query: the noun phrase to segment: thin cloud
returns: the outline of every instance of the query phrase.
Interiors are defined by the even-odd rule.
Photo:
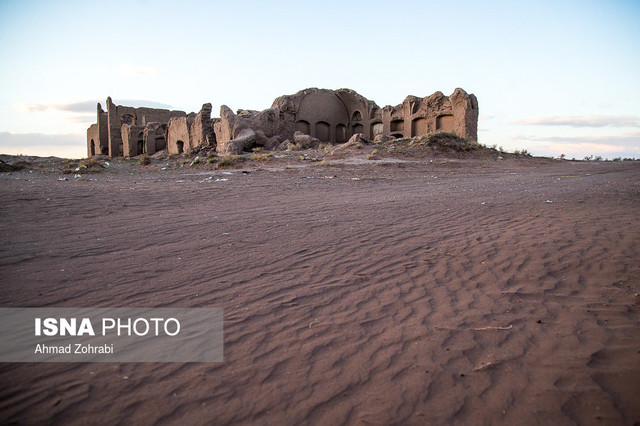
[[[29,113],[45,112],[51,110],[64,112],[68,112],[76,114],[83,114],[96,113],[97,102],[91,101],[79,101],[81,102],[65,103],[61,104],[57,103],[46,103],[24,104],[16,105],[17,109],[24,112]]]
[[[572,143],[551,143],[553,142],[541,146],[545,151],[556,155],[563,154],[576,158],[580,158],[584,156],[595,155],[602,155],[610,157],[616,156],[625,157],[636,157],[640,152],[639,147],[631,147],[623,145],[609,144],[603,144],[586,142]]]
[[[30,113],[37,112],[41,112],[45,111],[50,108],[50,106],[45,104],[22,104],[17,106],[18,109],[24,112]]]
[[[14,150],[15,148],[24,147],[47,146],[64,146],[80,144],[82,147],[85,143],[86,136],[81,134],[65,134],[57,135],[38,133],[20,133],[0,132],[0,152],[8,152],[8,149]]]
[[[106,109],[105,101],[100,102],[93,100],[82,101],[67,103],[47,103],[21,104],[17,105],[18,110],[28,113],[46,112],[50,110],[75,114],[92,115],[96,114],[97,103],[100,103]],[[172,109],[171,105],[145,100],[137,100],[114,100],[116,104],[137,107],[143,107],[167,109]]]
[[[55,109],[67,112],[78,113],[96,113],[97,102],[91,101],[80,101],[82,102],[77,102],[65,104],[60,104],[56,105]]]
[[[583,127],[640,127],[640,117],[634,116],[612,115],[584,115],[582,116],[557,116],[537,117],[515,121],[514,124],[523,125],[548,126],[560,126]]]
[[[119,105],[122,105],[136,107],[144,107],[166,109],[170,109],[174,108],[171,105],[152,101],[144,100],[129,100],[125,99],[121,100],[117,99],[113,99],[113,102]],[[95,110],[95,105],[94,108]]]
[[[81,114],[65,117],[65,121],[75,123],[79,123],[87,126],[97,121],[96,114],[94,113],[89,115]]]
[[[560,136],[548,137],[524,135],[513,136],[512,139],[518,141],[527,141],[532,148],[551,154],[564,154],[570,157],[580,158],[590,155],[601,155],[612,158],[613,156],[626,157],[636,157],[640,152],[640,132],[631,132],[623,135],[615,136]]]
[[[558,136],[550,137],[528,136],[514,136],[513,140],[523,140],[541,142],[563,143],[570,144],[582,144],[613,145],[617,145],[629,147],[640,146],[640,132],[632,132],[623,135],[615,136]]]
[[[612,145],[592,143],[578,143],[574,144],[553,145],[553,143],[550,148],[558,152],[563,152],[565,151],[573,153],[587,152],[591,153],[608,154],[622,154],[628,151],[629,147],[622,145]]]

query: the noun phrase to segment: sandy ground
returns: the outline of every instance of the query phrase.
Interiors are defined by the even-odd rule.
[[[0,174],[0,307],[224,307],[225,359],[223,363],[33,363],[0,364],[0,423],[207,424],[634,424],[640,420],[640,163],[588,163],[529,159],[503,161],[442,159],[401,162],[363,162],[325,166],[310,163],[286,168],[266,164],[225,171],[191,168],[170,171],[126,169],[57,181],[62,175],[24,171]]]

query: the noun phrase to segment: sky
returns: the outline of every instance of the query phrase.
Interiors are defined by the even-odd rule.
[[[478,142],[508,150],[525,149],[536,155],[582,158],[589,156],[640,158],[640,0],[432,1],[332,1],[168,1],[134,0],[90,1],[0,0],[0,153],[80,158],[86,156],[86,129],[96,121],[96,104],[111,96],[116,104],[199,111],[203,103],[212,102],[215,116],[223,103],[234,109],[267,109],[276,97],[311,87],[332,89],[351,88],[381,106],[401,104],[407,95],[425,97],[439,90],[449,96],[457,86],[477,96],[479,105]]]

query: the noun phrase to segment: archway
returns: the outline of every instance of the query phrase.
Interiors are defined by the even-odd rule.
[[[184,142],[180,140],[176,142],[178,153],[178,154],[182,154],[184,151]]]
[[[329,142],[330,140],[330,127],[329,123],[321,121],[320,121],[316,123],[316,138],[323,142]]]
[[[121,117],[121,123],[124,124],[133,125],[135,121],[135,117],[133,115],[129,114],[123,114]]]
[[[454,128],[454,119],[453,115],[441,115],[436,118],[436,129],[437,131],[448,132],[453,132]]]
[[[166,128],[166,124],[163,124],[156,129],[155,134],[155,151],[157,152],[165,149],[166,147],[166,139],[165,134]]]
[[[395,120],[391,121],[390,126],[391,133],[392,132],[400,132],[400,133],[404,132],[404,120],[399,119],[401,120]]]
[[[347,127],[343,124],[338,124],[336,127],[336,142],[339,143],[343,143],[347,141]]]
[[[296,131],[299,131],[305,134],[310,134],[310,123],[304,120],[300,120],[295,123],[295,127]]]
[[[379,123],[372,123],[371,126],[371,136],[373,139],[376,135],[381,134],[384,132],[384,127],[383,123],[377,122]]]
[[[427,119],[425,118],[417,118],[412,121],[412,127],[411,136],[413,137],[426,134],[427,132]]]

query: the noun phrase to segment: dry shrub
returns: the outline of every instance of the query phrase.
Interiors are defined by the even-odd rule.
[[[258,152],[254,152],[251,156],[251,160],[254,161],[258,161],[262,162],[270,160],[273,156],[273,153],[259,153],[259,150]]]
[[[238,161],[239,156],[235,155],[228,154],[221,157],[219,157],[216,167],[217,169],[224,168],[234,166]]]

